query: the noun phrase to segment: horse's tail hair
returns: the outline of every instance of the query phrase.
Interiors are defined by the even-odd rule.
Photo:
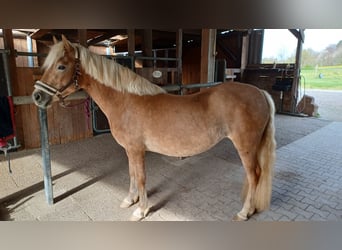
[[[263,135],[257,154],[257,158],[260,169],[260,174],[256,189],[255,198],[255,207],[257,211],[261,211],[269,208],[271,199],[272,189],[273,167],[275,162],[276,154],[275,127],[274,123],[275,107],[272,97],[265,91],[262,91],[267,101],[269,108],[269,119],[264,131]]]

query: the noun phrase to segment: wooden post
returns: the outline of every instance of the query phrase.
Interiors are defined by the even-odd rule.
[[[6,72],[6,79],[8,95],[10,96],[14,96],[15,94],[15,89],[13,89],[13,86],[18,86],[16,59],[16,52],[14,47],[13,34],[11,29],[3,29],[3,34],[4,48],[10,51],[9,55],[5,54],[3,54],[4,65]],[[14,138],[13,137],[14,146],[18,145],[17,137],[19,137],[20,138],[23,133],[23,127],[17,125],[16,128],[16,134]],[[17,115],[16,119],[16,123],[19,124],[23,121],[21,115]]]
[[[136,39],[135,33],[135,29],[129,29],[127,30],[128,38],[128,45],[127,43],[128,49],[128,56],[130,56],[132,60],[131,61],[131,69],[134,70],[135,70],[135,37]]]
[[[16,52],[14,46],[13,36],[12,31],[11,29],[3,29],[3,32],[4,48],[10,51],[8,58],[9,80],[8,92],[11,96],[12,94],[12,87],[17,85],[17,81],[16,62]]]
[[[216,45],[216,29],[203,29],[202,31],[201,54],[201,67],[200,82],[202,83],[213,82],[214,80],[215,67]]]
[[[143,55],[147,57],[151,57],[153,56],[152,49],[152,29],[144,29],[143,34],[143,41],[142,45]],[[153,61],[151,60],[145,60],[143,64],[144,66],[148,67],[152,67],[153,63]]]
[[[85,47],[88,47],[87,40],[87,30],[85,29],[78,29],[78,39],[80,44]]]
[[[302,29],[297,30],[293,29],[290,29],[290,31],[297,39],[297,47],[296,54],[295,69],[293,83],[292,91],[291,92],[291,96],[295,99],[291,98],[291,112],[295,113],[296,106],[297,104],[298,92],[298,88],[300,75],[301,63],[302,53],[302,49],[304,41],[304,30]]]
[[[182,44],[183,38],[183,34],[182,29],[178,29],[176,33],[176,56],[178,60],[177,63],[177,80],[179,85],[182,85],[182,48],[183,42]]]
[[[241,81],[243,81],[244,73],[244,69],[245,71],[248,61],[248,56],[249,40],[250,32],[249,30],[247,34],[243,36],[242,41],[241,61],[240,71],[241,75],[240,74]]]
[[[130,56],[134,56],[135,54],[135,29],[129,29],[127,30],[128,36],[128,55]]]

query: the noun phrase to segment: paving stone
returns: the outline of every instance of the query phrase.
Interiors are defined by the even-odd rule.
[[[127,220],[137,206],[135,205],[128,209],[119,209],[119,204],[128,192],[129,183],[127,159],[123,148],[116,144],[110,135],[106,134],[73,143],[51,147],[53,158],[52,167],[54,176],[60,175],[54,181],[54,196],[64,198],[52,206],[46,205],[43,189],[34,190],[27,196],[20,196],[9,203],[3,200],[11,194],[35,185],[42,180],[39,150],[20,152],[14,155],[15,176],[6,176],[0,173],[0,199],[4,213],[10,213],[10,218],[14,220],[67,220],[82,221]],[[270,210],[255,214],[250,221],[342,221],[342,166],[338,163],[342,162],[342,123],[325,121],[309,118],[300,118],[276,115],[276,139],[281,142],[277,144],[277,158],[274,172],[272,201]],[[245,175],[238,156],[230,141],[225,140],[207,152],[194,157],[182,159],[151,153],[146,154],[147,184],[149,204],[155,208],[146,221],[185,221],[190,220],[213,221],[230,221],[235,214],[240,211],[243,205],[240,199],[240,195]],[[4,169],[4,162],[0,161],[0,167]]]

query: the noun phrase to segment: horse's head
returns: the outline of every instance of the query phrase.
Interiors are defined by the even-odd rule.
[[[72,44],[62,35],[62,41],[58,42],[54,39],[55,44],[51,48],[49,53],[43,65],[44,73],[41,79],[34,84],[35,89],[32,95],[34,103],[41,108],[48,108],[54,101],[58,101],[64,102],[64,99],[71,94],[79,89],[78,80],[80,73],[79,51],[78,47]]]

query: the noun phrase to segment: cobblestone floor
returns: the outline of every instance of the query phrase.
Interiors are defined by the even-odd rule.
[[[124,151],[108,134],[77,142],[55,146],[51,148],[55,204],[51,206],[46,203],[43,189],[40,150],[23,151],[12,154],[13,175],[7,172],[7,162],[0,160],[0,215],[2,220],[77,221],[126,221],[135,208],[120,209],[119,205],[128,190],[128,167]],[[316,119],[277,115],[276,120],[277,158],[273,186],[272,202],[270,210],[255,215],[249,220],[256,221],[342,221],[342,123]],[[148,194],[152,211],[146,221],[191,221],[195,220],[212,221],[229,221],[241,208],[240,194],[244,175],[240,160],[230,141],[224,140],[208,152],[182,160],[148,152],[146,157]]]

